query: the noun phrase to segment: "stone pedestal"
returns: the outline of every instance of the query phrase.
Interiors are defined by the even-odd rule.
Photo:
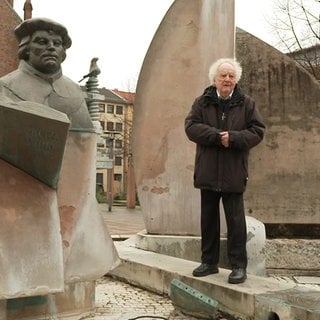
[[[151,235],[144,231],[140,232],[130,240],[132,245],[140,249],[193,261],[201,262],[201,238],[198,236],[181,236],[159,235]],[[266,268],[265,264],[266,260],[266,241],[264,224],[251,217],[246,217],[247,229],[247,241],[248,263],[247,271],[251,274],[261,276],[266,276]],[[223,236],[220,240],[220,260],[219,265],[220,267],[230,269],[227,254],[227,239]]]
[[[68,130],[69,122],[63,122],[64,141],[59,140],[53,127],[51,132],[45,124],[51,125],[51,119],[44,116],[38,123],[37,119],[42,117],[34,114],[34,122],[28,113],[26,118],[20,117],[23,124],[32,128],[22,133],[23,141],[10,140],[11,145],[4,139],[10,128],[6,126],[0,127],[0,146],[1,156],[9,155],[10,164],[0,158],[0,215],[1,219],[0,230],[1,256],[0,273],[0,315],[5,319],[13,320],[28,319],[56,319],[59,314],[76,315],[73,319],[79,319],[79,315],[92,310],[94,303],[95,280],[104,275],[120,262],[112,240],[106,229],[96,201],[95,194],[96,134],[89,130]],[[22,149],[27,147],[36,149],[33,154],[36,160],[31,159],[32,167],[28,162],[29,158],[24,159]],[[54,143],[63,143],[58,149],[54,149]],[[47,146],[52,142],[52,148],[42,149],[43,145]],[[42,179],[50,171],[49,179]],[[24,112],[14,110],[17,116]],[[42,166],[36,166],[40,161]],[[50,152],[54,154],[49,158]],[[4,306],[6,301],[6,311]]]
[[[0,159],[0,238],[1,248],[0,255],[1,259],[0,270],[0,299],[4,299],[53,293],[63,291],[64,281],[62,242],[61,240],[59,214],[56,191],[17,168]]]
[[[90,132],[86,132],[70,131],[68,137],[58,187],[58,201],[60,217],[64,259],[64,274],[66,282],[86,281],[98,279],[119,263],[118,256],[110,235],[107,231],[98,207],[97,201],[95,196],[96,184],[95,171],[96,173],[96,142],[97,134]]]
[[[62,293],[40,296],[28,297],[16,299],[11,299],[6,301],[6,309],[7,317],[2,319],[0,313],[0,320],[35,320],[58,319],[78,320],[94,311],[95,281],[86,281],[84,282],[80,282],[65,285],[64,292]]]

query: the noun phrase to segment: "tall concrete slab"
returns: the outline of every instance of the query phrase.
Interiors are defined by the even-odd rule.
[[[176,0],[166,14],[153,39],[144,61],[139,78],[137,90],[134,117],[133,152],[136,181],[138,194],[148,233],[184,235],[196,235],[200,233],[199,216],[199,206],[200,200],[199,191],[194,189],[192,177],[193,173],[195,145],[187,140],[184,131],[184,119],[190,109],[195,97],[200,95],[209,84],[207,75],[209,67],[214,60],[221,57],[234,57],[234,1],[214,0],[191,1],[187,0]]]
[[[305,226],[300,232],[301,236],[310,235],[311,229],[308,225],[320,224],[320,154],[319,150],[320,142],[320,110],[319,106],[320,96],[320,84],[306,71],[293,60],[266,43],[241,29],[237,29],[236,44],[236,54],[244,69],[241,84],[245,91],[254,98],[267,126],[265,138],[261,144],[252,150],[249,165],[249,181],[248,188],[245,194],[246,208],[246,213],[269,225],[278,224],[283,225],[278,231],[284,234],[284,224]]]
[[[105,228],[104,222],[99,210],[95,195],[96,180],[95,179],[97,134],[90,132],[70,131],[67,139],[66,148],[63,160],[60,178],[57,191],[59,208],[64,259],[64,274],[66,283],[72,283],[82,281],[96,280],[105,274],[119,263],[119,259],[111,237]]]
[[[56,191],[19,169],[0,159],[0,244],[0,299],[10,299],[20,297],[40,295],[52,293],[64,291],[64,277],[63,256],[58,205]]]

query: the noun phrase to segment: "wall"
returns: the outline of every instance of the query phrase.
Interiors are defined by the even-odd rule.
[[[18,46],[16,39],[13,32],[14,28],[23,20],[19,17],[13,9],[10,3],[6,0],[0,0],[0,77],[12,71],[17,68],[18,64],[17,52]]]
[[[262,114],[267,126],[265,141],[251,151],[249,184],[246,194],[246,213],[268,224],[320,224],[320,154],[319,150],[320,144],[320,85],[314,78],[290,58],[250,34],[238,29],[237,31],[236,46],[237,57],[244,69],[241,85],[255,100]]]

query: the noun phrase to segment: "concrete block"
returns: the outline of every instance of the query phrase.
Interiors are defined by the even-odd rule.
[[[247,232],[247,243],[248,263],[247,272],[254,275],[262,276],[266,276],[266,236],[264,224],[260,221],[250,216],[246,216]]]
[[[181,309],[183,313],[197,317],[208,319],[212,319],[217,311],[218,302],[210,297],[205,295],[199,291],[193,288],[177,279],[173,279],[171,282],[169,295],[174,305]]]
[[[255,310],[255,296],[263,293],[289,289],[297,285],[293,282],[286,282],[279,279],[268,278],[251,275],[249,274],[245,283],[237,285],[229,284],[227,280],[230,271],[220,267],[219,273],[205,277],[198,278],[192,276],[192,270],[199,264],[190,260],[186,260],[159,254],[145,250],[137,249],[132,241],[116,242],[116,247],[122,262],[118,267],[109,272],[110,275],[145,289],[162,294],[168,294],[170,289],[170,284],[173,279],[177,279],[185,283],[206,295],[211,297],[219,302],[219,307],[224,306],[222,311],[240,319],[252,320]]]
[[[137,248],[162,254],[198,262],[201,262],[201,238],[197,236],[161,235],[155,235],[147,234],[145,230],[137,234],[134,238],[135,244]],[[265,267],[265,248],[266,240],[264,224],[252,217],[246,216],[247,230],[247,240],[248,262],[247,272],[254,275],[263,276],[266,274]],[[227,238],[220,238],[220,258],[219,267],[230,269],[227,253]]]
[[[293,273],[296,275],[320,275],[319,270],[319,255],[320,239],[271,239],[267,240],[266,251],[266,262],[267,268],[271,270],[275,273],[285,273],[283,274]]]
[[[320,306],[319,302],[320,292],[319,290],[311,290],[307,288],[297,287],[292,289],[258,295],[256,296],[255,311],[255,320],[261,320],[270,319],[274,320],[278,319],[285,320],[299,319],[300,320],[320,320]]]

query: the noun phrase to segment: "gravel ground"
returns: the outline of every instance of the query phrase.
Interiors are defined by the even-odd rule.
[[[102,320],[136,320],[140,319],[149,320],[194,320],[199,319],[182,313],[173,306],[169,297],[156,294],[109,277],[104,277],[97,282],[96,291],[96,309],[94,315],[92,315],[81,318],[81,320],[87,319]],[[216,320],[231,320],[231,318],[221,317],[216,317]]]

